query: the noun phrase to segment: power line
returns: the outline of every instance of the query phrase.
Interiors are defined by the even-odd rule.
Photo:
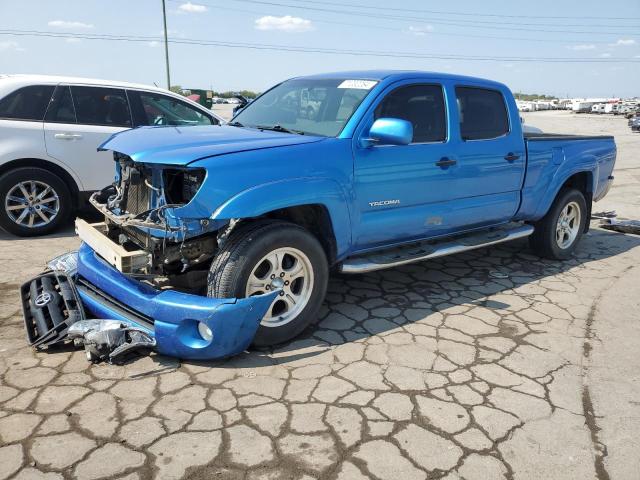
[[[414,23],[417,21],[423,21],[432,24],[448,25],[469,28],[475,28],[496,30],[527,31],[532,32],[582,34],[597,35],[613,35],[640,36],[637,32],[632,33],[619,31],[611,32],[578,31],[566,30],[552,30],[536,28],[524,28],[521,26],[504,27],[505,22],[489,22],[497,25],[476,25],[480,22],[464,23],[460,20],[455,21],[435,20],[430,18],[420,17],[412,17],[397,15],[380,14],[367,12],[361,12],[350,10],[340,10],[325,8],[295,5],[265,0],[231,0],[237,2],[292,8],[311,11],[328,12],[328,13],[362,17],[376,18],[388,21],[393,20]],[[565,27],[565,25],[552,25],[555,27]],[[630,28],[634,28],[637,26],[625,26]]]
[[[536,38],[486,35],[448,32],[428,30],[421,30],[419,34],[429,35],[461,37],[468,38],[500,40],[560,44],[565,45],[575,43],[584,42],[584,39],[562,39]],[[411,33],[408,29],[379,25],[363,24],[321,19],[314,17],[309,18],[317,23],[321,23],[377,30],[382,30],[406,33]],[[214,5],[216,9],[230,11],[253,14],[262,14],[271,15],[273,12],[250,10],[225,6]],[[607,45],[611,44],[612,40],[589,40],[589,44],[598,44]],[[184,0],[168,0],[177,4]],[[213,7],[212,4],[206,4]]]
[[[523,18],[556,19],[560,20],[569,19],[600,20],[622,20],[631,21],[640,20],[640,17],[616,17],[594,16],[578,16],[574,15],[568,16],[560,16],[556,15],[552,16],[536,15],[516,15],[500,14],[457,12],[450,11],[432,10],[392,7],[386,5],[382,7],[365,4],[346,3],[342,2],[338,3],[334,2],[310,0],[290,0],[301,3],[305,3],[325,5],[331,5],[343,7],[350,7],[370,9],[378,9],[382,8],[389,11],[397,11],[456,16],[479,17],[508,18]]]
[[[346,49],[339,49],[323,47],[309,47],[290,45],[266,44],[259,44],[244,42],[235,42],[220,40],[214,40],[183,38],[168,39],[169,43],[175,44],[209,46],[258,50],[270,50],[290,52],[341,55],[425,59],[480,61],[509,62],[575,63],[640,63],[640,59],[626,58],[588,58],[554,57],[494,56],[481,56],[450,54],[435,54],[401,51],[381,51]],[[43,31],[27,30],[6,30],[0,30],[0,35],[27,36],[54,38],[71,38],[93,40],[147,43],[160,41],[162,37],[150,36],[118,35]]]

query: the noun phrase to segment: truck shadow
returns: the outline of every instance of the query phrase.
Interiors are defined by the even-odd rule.
[[[463,253],[439,259],[361,275],[334,275],[330,280],[327,296],[318,322],[289,343],[267,350],[253,350],[224,361],[198,363],[212,367],[248,369],[280,365],[301,365],[309,362],[309,358],[321,355],[331,355],[334,346],[361,341],[369,337],[404,331],[403,327],[420,322],[424,317],[444,311],[451,314],[461,307],[477,307],[496,312],[501,316],[508,316],[510,308],[535,301],[537,295],[543,295],[540,282],[545,280],[562,283],[569,276],[576,276],[588,269],[588,275],[601,278],[608,276],[606,263],[589,268],[589,264],[621,255],[640,245],[640,237],[594,228],[584,237],[576,255],[567,261],[554,261],[537,257],[530,251],[526,240]],[[509,322],[499,321],[499,335],[509,337],[518,335],[517,329]],[[584,298],[584,305],[591,305],[590,299]],[[568,284],[567,295],[574,291]]]

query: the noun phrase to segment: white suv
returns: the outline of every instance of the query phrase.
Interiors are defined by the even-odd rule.
[[[97,151],[97,147],[113,134],[134,127],[152,125],[162,126],[217,125],[224,121],[206,108],[186,98],[163,89],[141,85],[100,80],[32,75],[1,75],[0,80],[0,227],[18,236],[34,236],[51,232],[67,220],[79,206],[83,205],[91,192],[102,188],[114,180],[114,164],[110,153]]]

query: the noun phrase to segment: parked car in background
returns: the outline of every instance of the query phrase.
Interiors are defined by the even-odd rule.
[[[113,180],[113,162],[111,154],[97,150],[98,146],[114,133],[140,126],[218,125],[223,121],[206,108],[177,94],[155,87],[103,80],[33,75],[0,75],[0,227],[16,235],[31,236],[49,233],[65,222],[88,197],[89,193]]]
[[[77,256],[78,291],[94,318],[115,318],[155,335],[158,351],[184,358],[202,359],[230,355],[252,343],[263,346],[283,343],[317,320],[332,268],[347,274],[358,274],[430,259],[528,236],[534,252],[559,261],[570,258],[588,227],[592,202],[600,200],[610,188],[616,153],[613,137],[523,133],[513,94],[501,83],[457,75],[410,71],[358,71],[301,77],[282,82],[250,103],[226,125],[218,128],[175,128],[165,133],[149,127],[116,134],[103,145],[117,160],[118,181],[92,196],[91,202],[105,217],[104,225],[92,226],[78,219],[78,234],[84,242]],[[322,91],[316,115],[310,119],[301,99],[304,91]],[[190,296],[169,290],[188,285]],[[238,332],[231,343],[229,332]]]

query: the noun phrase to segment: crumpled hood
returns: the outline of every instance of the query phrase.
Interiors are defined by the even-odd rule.
[[[165,127],[141,127],[121,132],[112,136],[100,146],[98,150],[111,150],[127,155],[137,162],[173,165],[186,165],[202,158],[244,151],[316,142],[321,141],[324,137],[301,135],[229,126],[203,126]]]

